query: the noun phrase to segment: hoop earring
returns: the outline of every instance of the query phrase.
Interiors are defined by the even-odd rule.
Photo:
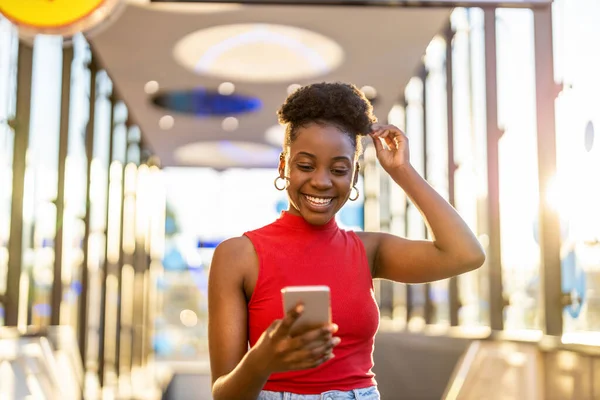
[[[280,191],[282,191],[288,188],[289,184],[289,178],[285,177],[278,176],[275,180],[274,183],[275,188]],[[282,187],[277,183],[281,180],[285,181],[284,182],[284,186]]]
[[[356,186],[353,186],[351,190],[351,191],[349,199],[351,201],[356,201],[359,197],[360,194],[358,188],[357,190]],[[356,193],[356,194],[353,198],[352,195],[352,191],[353,189]]]

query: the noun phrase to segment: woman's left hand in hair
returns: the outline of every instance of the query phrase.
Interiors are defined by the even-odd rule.
[[[399,168],[410,166],[409,153],[409,145],[407,136],[398,128],[394,125],[372,124],[372,130],[369,134],[373,140],[375,146],[377,157],[381,165],[388,173]]]

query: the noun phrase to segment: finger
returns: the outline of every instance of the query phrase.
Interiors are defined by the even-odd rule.
[[[390,135],[390,131],[386,129],[382,129],[375,132],[375,135],[379,137],[384,138]]]
[[[371,125],[371,133],[372,133],[381,129],[382,129],[383,125],[384,124],[377,123],[375,123]]]
[[[404,136],[404,133],[398,129],[384,129],[379,131],[379,136],[383,138],[387,137],[394,138],[398,138]]]
[[[394,125],[389,124],[391,125],[387,125],[383,128],[391,132],[391,134],[396,135],[401,135],[405,133],[400,129]]]
[[[384,138],[385,143],[390,150],[394,150],[398,149],[398,141],[396,137],[392,137],[388,136]]]
[[[390,124],[380,124],[379,123],[371,125],[371,128],[372,132],[379,130],[388,130],[402,133],[402,130],[397,127],[397,126]]]
[[[290,348],[296,349],[307,348],[313,348],[319,345],[328,341],[332,339],[332,334],[337,331],[338,328],[336,324],[333,324],[311,330],[301,335],[295,336],[290,344]]]
[[[333,348],[338,345],[341,341],[342,340],[338,337],[334,337],[319,346],[312,349],[311,351],[313,356],[318,358],[323,357],[331,353],[332,353]]]
[[[376,153],[379,153],[383,151],[384,149],[383,144],[380,138],[374,134],[371,136],[376,150]]]
[[[300,303],[293,308],[288,311],[285,316],[274,330],[272,337],[275,338],[282,338],[288,336],[291,328],[295,321],[299,318],[302,313],[304,309],[304,305]]]
[[[374,134],[374,137],[378,138],[382,144],[382,150],[391,150],[396,149],[397,146],[395,144],[394,137],[395,133],[388,131],[390,130],[382,130]]]
[[[307,341],[304,341],[298,344],[297,347],[299,349],[307,350],[312,352],[316,349],[322,348],[328,346],[328,345],[332,339],[333,338],[329,335],[324,337],[319,337],[315,339]]]

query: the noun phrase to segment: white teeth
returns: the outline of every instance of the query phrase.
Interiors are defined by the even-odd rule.
[[[323,206],[327,205],[331,202],[332,198],[319,198],[306,195],[304,196],[312,203],[316,205]]]

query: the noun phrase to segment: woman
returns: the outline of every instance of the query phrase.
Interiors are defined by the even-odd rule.
[[[486,258],[476,238],[458,214],[410,165],[408,139],[396,126],[375,123],[371,104],[355,86],[341,83],[320,83],[304,87],[291,94],[278,112],[280,121],[286,125],[286,134],[275,187],[287,190],[290,206],[277,221],[267,226],[221,243],[215,251],[209,277],[209,343],[214,399],[380,399],[372,369],[373,344],[379,321],[379,315],[373,292],[372,278],[408,283],[428,282],[450,277],[478,268]],[[380,165],[406,193],[420,210],[432,233],[433,240],[411,240],[380,232],[351,232],[338,229],[334,216],[348,200],[356,200],[358,193],[355,187],[359,173],[360,137],[363,133],[371,135]],[[280,289],[291,285],[328,285],[331,289],[332,324],[291,336],[290,327],[302,312],[302,304],[283,315]]]

